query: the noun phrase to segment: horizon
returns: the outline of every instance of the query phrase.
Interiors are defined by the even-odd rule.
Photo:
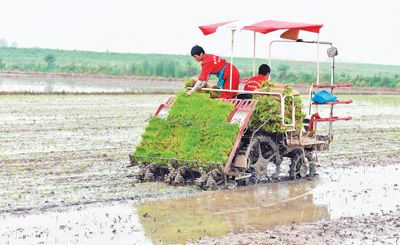
[[[163,53],[149,53],[151,52],[145,53],[134,52],[102,51],[87,50],[73,49],[62,49],[56,48],[36,47],[0,47],[0,48],[21,49],[40,49],[45,50],[64,51],[75,52],[73,51],[84,52],[103,53],[124,54],[128,55],[130,54],[134,55],[136,54],[140,54],[147,55],[145,54],[156,55],[166,55],[164,56],[173,55],[186,56],[190,56],[189,54],[185,54]],[[336,64],[344,64],[365,65],[371,65],[386,66],[400,67],[400,65],[392,64],[367,63],[353,62],[339,61],[341,62],[335,61]],[[271,60],[283,61],[298,62],[315,63],[315,61],[311,60],[290,59],[278,58],[274,58]],[[246,59],[253,59],[253,57],[237,56],[233,57],[235,58]],[[329,63],[332,61],[328,60],[330,61],[320,61],[320,63]],[[262,59],[264,58],[256,57],[256,59]],[[229,56],[221,56],[224,57],[231,57]]]

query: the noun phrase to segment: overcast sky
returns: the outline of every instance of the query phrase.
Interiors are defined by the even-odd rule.
[[[230,56],[230,32],[220,32],[215,35],[204,36],[197,26],[236,19],[266,19],[323,24],[319,39],[331,41],[339,48],[338,62],[351,62],[400,65],[400,0],[338,0],[334,1],[312,0],[248,0],[244,1],[220,0],[185,1],[181,0],[71,0],[1,0],[0,11],[0,36],[9,42],[16,41],[19,47],[33,47],[103,51],[144,53],[188,54],[194,44],[202,45],[207,52],[226,56]],[[244,31],[236,34],[235,56],[252,57],[252,33]],[[316,56],[314,49],[307,53],[304,51],[294,52],[290,47],[277,45],[272,58],[299,59],[311,59]],[[267,48],[269,41],[278,37],[281,32],[268,35],[259,35],[257,42],[257,57],[267,57]],[[315,39],[316,35],[302,35],[306,39]]]

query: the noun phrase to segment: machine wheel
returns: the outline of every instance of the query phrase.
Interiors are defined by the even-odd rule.
[[[307,150],[297,149],[292,152],[290,169],[289,174],[291,179],[310,177],[314,177],[315,173],[315,158],[313,152]]]
[[[279,148],[276,142],[270,137],[263,134],[260,134],[253,137],[249,144],[246,152],[246,156],[248,160],[249,166],[255,173],[255,177],[257,182],[262,181],[266,179],[270,180],[267,169],[270,162],[276,164],[277,172],[273,175],[279,175],[280,167],[280,163],[282,162],[282,158],[279,152]]]

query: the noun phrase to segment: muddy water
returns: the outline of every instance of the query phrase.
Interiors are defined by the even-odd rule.
[[[182,88],[182,81],[135,80],[131,79],[127,80],[123,78],[117,79],[96,77],[98,78],[66,77],[57,77],[56,79],[51,77],[0,77],[0,92],[23,92],[46,93],[57,93],[61,92],[72,93],[119,93],[123,92],[136,93],[150,93],[154,92],[161,93],[175,93]]]
[[[305,223],[322,220],[334,220],[344,217],[356,217],[399,209],[400,192],[398,176],[400,175],[400,164],[388,166],[360,167],[352,169],[328,169],[320,174],[319,178],[313,181],[301,181],[256,185],[240,188],[236,190],[226,190],[200,193],[189,198],[175,199],[146,203],[136,207],[131,203],[120,203],[105,205],[90,205],[66,208],[57,211],[4,214],[0,217],[0,244],[25,244],[147,244],[158,244],[183,243],[203,237],[218,237],[231,233],[256,232],[282,225]]]
[[[71,231],[84,224],[92,228],[93,236],[108,239],[101,235],[102,228],[93,224],[101,223],[83,211],[81,221],[76,224],[72,207],[96,203],[108,210],[112,202],[120,200],[134,200],[138,202],[192,196],[199,198],[198,207],[193,208],[193,198],[186,206],[177,202],[174,209],[164,205],[160,210],[173,211],[183,218],[176,220],[172,215],[168,223],[155,217],[163,215],[150,212],[144,217],[140,216],[147,236],[156,242],[158,236],[163,241],[176,239],[177,235],[183,240],[207,235],[216,236],[231,231],[266,229],[277,224],[264,224],[265,220],[258,217],[274,217],[269,212],[278,214],[282,210],[281,216],[289,216],[296,220],[309,221],[312,209],[318,219],[335,219],[341,216],[350,216],[390,209],[400,199],[392,176],[399,176],[398,170],[392,166],[399,164],[400,140],[400,96],[344,96],[339,99],[354,99],[354,104],[335,107],[335,115],[354,116],[352,121],[334,123],[335,135],[330,151],[319,154],[319,165],[320,180],[316,182],[249,187],[233,191],[197,194],[195,188],[158,185],[151,183],[133,185],[131,176],[132,168],[125,168],[129,161],[128,156],[137,144],[149,117],[169,96],[164,95],[0,95],[0,195],[0,227],[6,227],[10,223],[17,223],[22,227],[14,226],[0,232],[1,245],[10,240],[12,245],[29,236],[37,236],[32,231],[50,230],[49,239],[55,239],[58,230],[52,230],[59,225],[52,220],[47,226],[41,220],[54,219],[58,216],[71,218]],[[118,214],[130,224],[139,225],[137,220],[126,218],[136,210],[130,206],[125,206],[130,212]],[[222,202],[219,196],[228,198],[225,204],[216,211],[215,201]],[[134,242],[136,236],[122,229],[119,236],[129,236]],[[193,221],[193,232],[187,232],[187,219]],[[246,202],[240,200],[241,195],[254,204],[249,208]],[[53,208],[67,208],[60,213],[54,213]],[[32,224],[26,229],[24,216]],[[167,226],[171,227],[167,233],[159,232]],[[11,214],[21,211],[25,212],[25,216]],[[76,233],[66,233],[70,240]],[[92,215],[102,218],[105,212]],[[86,241],[82,233],[77,240]],[[146,214],[144,205],[141,209],[141,215]],[[207,203],[208,209],[203,208],[202,203]],[[234,194],[238,195],[233,203],[232,199]],[[326,124],[321,124],[320,129],[326,128]],[[203,231],[197,228],[203,223]],[[324,173],[327,166],[333,166]],[[198,218],[194,217],[194,212],[199,214]],[[181,222],[183,228],[176,228]],[[239,225],[242,220],[249,222]],[[49,244],[54,240],[44,240]],[[171,239],[164,236],[170,233]],[[242,213],[243,208],[250,210]],[[344,166],[349,170],[340,170]]]
[[[51,212],[25,215],[21,214],[17,215],[6,215],[0,216],[0,244],[132,244],[132,241],[141,244],[152,244],[145,236],[143,230],[139,223],[137,214],[131,205],[123,204],[116,204],[116,205],[105,207],[97,207],[73,208],[65,210],[61,212]]]
[[[363,214],[367,215],[376,212],[395,210],[400,203],[400,179],[400,164],[384,167],[359,167],[352,169],[330,169],[326,172],[320,174],[319,179],[314,181],[301,181],[249,186],[232,191],[228,190],[201,194],[195,197],[144,204],[139,209],[142,224],[148,237],[156,243],[176,243],[206,237],[220,236],[230,233],[255,232],[272,228],[278,225],[336,219],[342,217],[355,217]]]

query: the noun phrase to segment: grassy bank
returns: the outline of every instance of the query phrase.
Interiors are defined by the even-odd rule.
[[[85,51],[31,48],[0,48],[0,72],[11,72],[15,71],[28,72],[66,73],[83,74],[122,75],[146,76],[172,78],[185,78],[195,76],[200,72],[200,66],[188,55],[142,54],[103,52],[95,52]],[[381,87],[396,88],[400,87],[400,77],[399,66],[380,65],[370,64],[353,64],[337,63],[336,68],[337,73],[336,82],[352,82],[355,86],[364,87]],[[275,81],[293,84],[312,84],[315,80],[315,62],[309,62],[274,60],[272,70],[272,76]],[[235,64],[238,68],[243,78],[252,76],[252,58],[235,58]],[[321,66],[321,81],[325,82],[330,80],[330,64],[324,63]],[[266,63],[266,60],[258,59],[256,61],[257,66],[262,63]]]

